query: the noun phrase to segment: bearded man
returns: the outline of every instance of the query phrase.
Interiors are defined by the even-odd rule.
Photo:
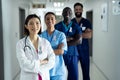
[[[90,66],[89,53],[89,47],[88,38],[89,40],[92,36],[92,26],[90,22],[86,19],[82,17],[83,9],[83,5],[80,3],[76,3],[75,2],[74,7],[75,18],[72,19],[73,22],[78,24],[80,28],[81,26],[82,30],[82,40],[81,44],[77,45],[78,50],[79,54],[79,58],[82,70],[83,76],[83,80],[90,80],[89,72],[90,70],[89,71]]]

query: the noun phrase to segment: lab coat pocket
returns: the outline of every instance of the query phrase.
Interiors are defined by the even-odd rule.
[[[21,75],[21,79],[19,80],[38,80],[38,75],[35,73],[26,72],[22,72]]]
[[[38,55],[40,60],[43,60],[48,57],[47,56],[46,50],[48,49],[44,48],[46,49],[43,48],[42,47],[38,53]]]
[[[47,58],[47,54],[45,53],[40,54],[38,55],[40,60],[45,60],[43,59]]]
[[[41,70],[41,75],[43,80],[50,80],[49,69],[45,68]]]

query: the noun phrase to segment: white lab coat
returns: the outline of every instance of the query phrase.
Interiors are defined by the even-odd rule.
[[[31,48],[26,47],[25,46],[25,37],[17,42],[16,48],[17,58],[21,69],[20,80],[38,80],[38,73],[42,76],[42,80],[50,80],[49,70],[52,68],[53,68],[55,61],[55,55],[51,46],[49,42],[45,39],[38,36],[39,37],[38,48],[38,54],[36,51],[29,37],[29,35],[26,40],[26,46],[28,46]],[[41,63],[40,65],[40,60],[46,59],[44,58],[48,58],[48,63],[43,65]],[[24,47],[25,47],[25,51],[24,52]]]

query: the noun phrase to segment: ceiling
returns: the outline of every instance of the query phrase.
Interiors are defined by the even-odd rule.
[[[38,6],[41,7],[42,4],[42,7],[43,7],[43,3],[44,5],[53,5],[54,2],[62,2],[63,5],[64,3],[67,4],[67,3],[73,3],[73,2],[84,2],[88,0],[23,0],[23,1],[27,2],[29,4],[29,3],[39,7]],[[22,1],[22,0],[21,0]],[[39,5],[40,5],[40,6]],[[38,7],[37,8],[38,8]]]
[[[50,2],[62,2],[69,1],[71,0],[47,0]]]
[[[71,2],[72,1],[73,3],[73,0],[28,0],[24,0],[26,1],[34,3],[43,3],[56,2]],[[74,0],[75,1],[81,1],[82,2],[87,0]]]

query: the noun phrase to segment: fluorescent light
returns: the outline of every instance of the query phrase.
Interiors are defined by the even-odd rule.
[[[112,3],[115,3],[115,0],[113,0]]]
[[[55,7],[63,7],[64,5],[64,3],[62,2],[54,2],[53,5]]]

